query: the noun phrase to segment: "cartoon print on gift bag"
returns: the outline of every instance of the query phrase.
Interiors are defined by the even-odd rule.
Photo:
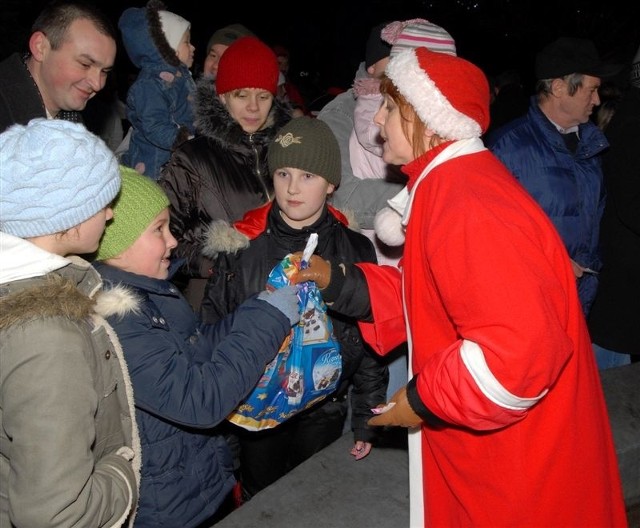
[[[290,335],[286,338],[276,356],[267,366],[263,375],[255,388],[227,419],[233,423],[248,430],[259,430],[272,428],[321,401],[336,389],[342,370],[342,362],[339,343],[334,337],[332,323],[326,312],[326,306],[315,283],[307,282],[298,286],[299,307],[301,315],[300,323],[292,329]],[[267,289],[277,289],[289,284],[292,277],[305,267],[317,244],[317,233],[312,233],[301,259],[288,254],[271,272],[267,281]]]

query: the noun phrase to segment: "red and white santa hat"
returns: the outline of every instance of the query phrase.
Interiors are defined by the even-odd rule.
[[[489,122],[489,106],[490,98],[488,81],[482,71],[471,63],[459,57],[449,54],[434,52],[425,47],[404,50],[388,62],[385,72],[399,91],[407,100],[427,127],[446,140],[462,140],[480,137],[487,129]],[[402,214],[397,207],[387,207],[378,211],[374,220],[374,230],[381,241],[390,246],[401,246],[405,240],[405,231],[402,222]],[[400,199],[401,194],[390,202]],[[409,195],[404,189],[405,199]]]
[[[485,75],[478,67],[460,57],[432,51],[425,47],[420,47],[403,51],[391,59],[386,68],[385,72],[399,91],[415,109],[418,116],[428,127],[444,139],[451,140],[468,139],[481,136],[489,125],[489,106],[490,98],[489,85]]]

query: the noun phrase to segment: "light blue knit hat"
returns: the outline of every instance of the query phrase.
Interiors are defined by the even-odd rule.
[[[58,119],[50,120],[40,118],[31,120],[27,125],[13,125],[0,135],[0,231],[23,238],[52,234],[77,226],[111,203],[120,188],[120,176],[118,163],[113,153],[101,139],[87,130],[83,125]]]

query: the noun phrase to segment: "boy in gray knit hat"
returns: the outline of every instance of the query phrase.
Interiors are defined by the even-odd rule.
[[[231,225],[223,221],[214,221],[210,227],[204,254],[215,259],[202,306],[202,314],[205,321],[221,318],[247,298],[263,289],[270,272],[287,254],[303,250],[311,233],[318,233],[317,253],[325,258],[340,255],[350,262],[376,262],[375,249],[368,238],[349,228],[347,217],[326,203],[328,197],[340,183],[341,175],[340,147],[327,123],[314,118],[300,117],[292,120],[279,130],[270,145],[268,155],[269,167],[273,177],[275,198],[272,202],[248,212],[242,220]],[[348,408],[348,388],[353,385],[351,396],[352,420],[349,428],[354,432],[354,443],[351,453],[358,461],[370,452],[377,431],[366,424],[371,415],[371,409],[385,400],[389,369],[373,357],[363,343],[357,324],[353,320],[334,317],[329,311],[343,362],[343,373],[335,393],[312,408],[293,417],[274,428],[256,433],[233,426],[240,443],[240,475],[245,496],[251,496],[270,484],[303,461],[342,435]]]

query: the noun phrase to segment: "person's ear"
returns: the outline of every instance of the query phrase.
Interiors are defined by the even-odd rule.
[[[334,191],[336,187],[334,184],[330,183],[329,183],[327,187],[326,193],[327,195],[331,195]]]
[[[36,61],[41,62],[46,54],[46,53],[50,48],[50,44],[48,39],[44,33],[40,31],[36,31],[30,36],[29,41],[29,49],[31,54]]]
[[[563,95],[567,93],[567,82],[561,78],[553,79],[551,86],[551,91],[553,95],[557,97]]]

